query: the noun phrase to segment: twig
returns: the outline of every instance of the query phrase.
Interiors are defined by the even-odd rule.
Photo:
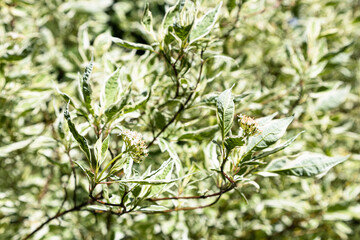
[[[76,211],[78,211],[82,208],[93,202],[91,201],[86,201],[81,204],[70,209],[64,211],[60,213],[58,213],[54,216],[48,219],[44,222],[38,227],[29,234],[22,239],[25,240],[26,240],[33,236],[33,235],[53,220],[65,215],[68,213]]]
[[[181,104],[180,108],[178,110],[168,123],[163,127],[160,131],[152,140],[148,145],[147,148],[149,148],[157,139],[176,119],[179,114],[183,111],[191,99],[201,79],[203,68],[205,61],[203,58],[204,49],[202,49],[201,54],[201,59],[202,59],[199,72],[198,78],[195,86],[193,90],[188,96],[184,104]]]
[[[77,193],[76,195],[77,187],[77,179],[74,163],[70,154],[70,150],[69,150],[66,152],[69,158],[69,160],[71,165],[72,171],[74,178],[74,191],[73,198],[74,206],[78,205],[77,204]]]
[[[236,187],[232,185],[230,187],[224,190],[222,190],[218,192],[212,194],[196,196],[184,196],[172,197],[154,198],[149,198],[145,200],[152,201],[157,201],[172,200],[189,199],[204,199],[213,197],[221,195],[227,192],[228,192],[234,188]]]

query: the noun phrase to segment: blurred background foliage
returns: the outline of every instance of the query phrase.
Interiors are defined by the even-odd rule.
[[[285,153],[291,159],[300,151],[312,151],[330,156],[351,154],[349,160],[335,168],[322,178],[314,179],[281,177],[267,178],[259,176],[255,178],[261,187],[258,193],[252,187],[243,189],[248,203],[236,192],[227,193],[214,207],[194,211],[155,215],[127,215],[120,217],[85,211],[69,214],[45,227],[35,235],[36,239],[360,239],[360,130],[360,60],[360,0],[226,0],[223,5],[219,21],[212,33],[210,52],[215,56],[206,67],[207,86],[204,93],[220,92],[234,85],[233,94],[251,93],[235,105],[238,113],[261,117],[277,112],[282,116],[296,115],[286,136],[290,138],[301,131],[306,130]],[[1,0],[0,6],[0,239],[19,239],[39,225],[49,216],[54,215],[61,204],[67,186],[73,184],[73,179],[68,180],[71,169],[57,139],[54,123],[64,103],[53,86],[73,96],[77,94],[77,73],[82,72],[93,52],[96,63],[92,80],[95,89],[99,89],[100,83],[120,65],[125,66],[127,75],[132,79],[135,91],[139,96],[152,82],[158,94],[143,113],[144,118],[154,119],[155,131],[169,118],[171,106],[154,112],[156,104],[160,104],[163,96],[171,94],[165,89],[171,85],[170,71],[163,62],[144,51],[132,51],[112,45],[109,35],[134,42],[151,44],[153,40],[141,24],[146,1],[127,1],[105,0],[100,1],[52,0]],[[171,127],[167,138],[176,143],[178,136],[173,132],[191,130],[215,124],[214,109],[205,109],[202,113],[190,108],[182,117],[189,122],[187,130]],[[206,163],[200,162],[198,155],[205,154],[208,141],[182,142],[173,145],[181,160],[189,166],[194,164],[200,168]],[[174,5],[175,1],[154,0],[149,2],[156,32],[168,6]],[[135,123],[134,119],[142,118],[138,115],[131,116],[124,123],[129,128],[134,127],[148,137],[153,129]],[[201,13],[216,6],[218,1],[196,1]],[[80,180],[82,198],[87,199],[87,182],[85,176]],[[165,154],[153,154],[152,162],[160,165]]]

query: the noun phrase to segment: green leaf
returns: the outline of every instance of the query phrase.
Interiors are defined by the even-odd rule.
[[[230,136],[225,139],[225,147],[227,148],[228,152],[229,152],[236,147],[239,147],[244,145],[245,144],[245,140],[243,136]]]
[[[134,183],[144,185],[160,185],[172,183],[183,179],[183,178],[187,176],[185,176],[178,178],[174,179],[164,180],[159,180],[141,179],[132,179],[116,180],[116,182],[127,183]],[[153,187],[152,191],[154,189]]]
[[[145,107],[146,104],[149,100],[151,96],[151,89],[150,89],[145,97],[131,105],[124,108],[124,113],[127,113],[132,112],[141,108]]]
[[[304,153],[293,161],[289,161],[283,160],[280,163],[279,159],[276,164],[272,164],[264,170],[268,172],[275,173],[286,175],[302,177],[311,177],[326,173],[328,171],[333,167],[340,163],[344,162],[349,156],[341,157],[328,157],[324,155],[316,153]]]
[[[178,155],[175,150],[170,144],[170,143],[165,140],[166,139],[159,138],[158,140],[160,149],[162,152],[167,151],[172,159],[173,159],[176,167],[176,175],[178,176],[183,174],[183,171],[182,167],[181,162]]]
[[[71,120],[71,118],[69,112],[69,104],[67,104],[64,112],[64,116],[67,121],[69,128],[76,141],[78,142],[81,149],[86,155],[87,158],[89,162],[90,167],[91,165],[91,155],[90,151],[86,138],[79,134],[75,126]]]
[[[91,104],[91,97],[92,91],[90,83],[90,79],[93,68],[93,62],[91,59],[91,62],[86,66],[82,79],[82,92],[85,104],[86,107],[91,114],[94,114],[94,111]]]
[[[322,93],[321,94],[320,98],[318,98],[316,104],[316,108],[317,110],[326,111],[333,109],[341,105],[346,99],[350,91],[350,87],[346,87],[346,88],[332,90]]]
[[[146,212],[161,212],[169,209],[169,208],[159,205],[149,205],[151,206],[144,207],[140,209],[139,210],[139,211]]]
[[[152,32],[153,31],[152,22],[152,14],[149,8],[149,4],[147,1],[145,8],[142,20],[142,23],[145,28],[148,32]]]
[[[220,167],[220,163],[218,158],[217,151],[216,150],[217,146],[215,143],[211,142],[206,146],[205,150],[204,148],[204,153],[206,161],[208,168],[209,169],[213,168],[214,169],[219,169]]]
[[[108,120],[108,122],[116,118],[117,116],[126,105],[127,104],[130,97],[131,92],[131,88],[130,87],[127,91],[126,95],[122,96],[120,100],[116,103],[111,106],[107,109],[106,108],[105,114]]]
[[[135,43],[123,40],[119,38],[111,37],[112,41],[118,45],[126,48],[140,50],[145,50],[154,51],[154,49],[149,45],[139,43]]]
[[[262,127],[261,126],[262,133],[258,136],[251,137],[249,138],[249,142],[247,146],[247,153],[248,153],[264,149],[275,143],[277,141],[285,134],[287,128],[290,124],[293,121],[294,117],[289,117],[287,118],[272,120],[267,123]]]
[[[263,152],[256,156],[251,159],[254,160],[255,160],[263,158],[275,153],[284,149],[290,145],[298,136],[304,132],[305,131],[302,131],[294,137],[290,139],[284,143],[274,148],[265,150]]]
[[[75,164],[79,166],[81,170],[85,173],[89,181],[91,182],[92,178],[90,174],[89,175],[90,171],[90,170],[87,169],[82,166],[79,162],[75,161],[73,161]]]
[[[211,126],[200,129],[193,131],[186,132],[180,136],[178,140],[192,140],[201,141],[205,139],[211,139],[218,130],[219,128],[218,124],[213,126]]]
[[[114,72],[112,73],[106,81],[103,89],[103,93],[101,96],[101,106],[104,106],[106,110],[110,105],[111,105],[115,103],[118,99],[120,87],[120,82],[119,84],[120,76],[120,68],[119,68]]]
[[[335,51],[332,51],[323,56],[318,62],[320,62],[326,60],[330,60],[340,54],[344,52],[351,46],[354,44],[354,41],[351,42],[345,45],[339,49]]]
[[[165,32],[166,35],[168,28],[174,24],[175,20],[175,18],[180,12],[183,8],[185,4],[186,1],[184,0],[179,0],[174,6],[168,9],[163,19],[162,24],[162,30],[160,30]]]
[[[31,138],[21,141],[17,142],[7,145],[0,147],[0,157],[5,157],[10,153],[14,151],[19,150],[26,147],[35,140],[33,139],[35,138]]]
[[[174,24],[173,29],[174,27],[174,31],[177,37],[178,37],[183,41],[188,37],[193,24],[190,24],[186,26],[182,26],[178,24]]]
[[[230,130],[232,126],[234,115],[235,107],[232,96],[231,92],[232,88],[230,88],[219,95],[217,102],[217,111],[218,123],[220,127],[222,135],[222,138],[225,139],[225,137]]]
[[[222,4],[222,2],[220,2],[218,6],[214,9],[211,10],[204,15],[195,25],[193,29],[190,34],[190,43],[192,43],[199,39],[204,37],[208,34],[209,34],[218,18]]]
[[[99,167],[103,163],[106,157],[109,144],[109,135],[104,139],[103,143],[101,137],[98,139],[95,145],[94,149],[96,158]]]

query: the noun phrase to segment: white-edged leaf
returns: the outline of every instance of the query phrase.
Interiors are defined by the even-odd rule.
[[[88,143],[87,142],[86,138],[81,135],[80,135],[72,121],[69,112],[69,104],[67,104],[64,112],[64,116],[67,121],[69,129],[76,141],[78,142],[81,149],[85,154],[88,160],[89,164],[90,166],[91,164],[91,155]]]
[[[233,100],[233,98],[231,92],[232,88],[225,90],[224,92],[219,95],[217,102],[217,113],[218,123],[220,127],[223,139],[224,139],[226,135],[230,130],[232,126],[234,116],[235,106]]]
[[[102,107],[106,109],[111,105],[117,102],[119,96],[120,88],[120,82],[119,84],[120,76],[120,68],[119,68],[109,76],[104,85],[101,96],[100,101]]]
[[[92,91],[90,81],[91,74],[93,69],[93,62],[91,59],[91,61],[86,67],[82,78],[81,85],[82,93],[84,100],[85,105],[88,110],[91,114],[94,114],[94,111],[91,104],[92,99],[91,97]]]
[[[0,157],[6,157],[7,155],[8,154],[14,151],[19,150],[26,147],[32,142],[35,140],[32,138],[31,138],[21,141],[10,144],[0,147]]]
[[[209,11],[198,21],[197,21],[190,34],[190,43],[192,43],[199,39],[204,37],[209,34],[216,22],[218,18],[222,4],[222,0],[215,9],[213,9]]]
[[[285,142],[286,143],[280,144],[280,145],[273,148],[264,150],[264,151],[252,158],[252,160],[255,160],[260,159],[275,153],[284,149],[290,145],[298,136],[304,132],[305,131],[302,131],[294,137]]]
[[[278,160],[274,163],[269,165],[265,170],[266,172],[276,173],[284,175],[296,176],[301,177],[311,177],[319,175],[325,173],[338,164],[344,162],[349,156],[335,157],[329,157],[321,154],[315,153],[305,153],[292,161]]]
[[[264,149],[275,143],[277,141],[285,134],[287,128],[292,121],[293,121],[294,117],[287,117],[287,118],[272,120],[268,122],[262,127],[261,128],[262,132],[260,135],[251,137],[249,138],[249,142],[247,146],[247,153]]]
[[[321,93],[321,97],[317,99],[316,105],[316,109],[319,110],[325,111],[336,108],[337,107],[341,105],[346,99],[350,91],[350,87],[346,87],[341,89],[336,89]]]
[[[120,39],[121,38],[112,37],[111,40],[118,45],[126,48],[140,50],[145,50],[154,51],[153,47],[149,45],[146,44],[136,43],[131,42]]]

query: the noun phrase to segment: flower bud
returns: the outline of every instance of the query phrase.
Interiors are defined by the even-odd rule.
[[[259,125],[257,121],[250,117],[245,115],[240,114],[238,117],[239,117],[239,122],[244,134],[246,137],[253,136],[260,134],[261,134],[262,130],[259,127]]]
[[[125,130],[124,129],[121,133],[124,142],[126,147],[125,151],[130,154],[134,161],[138,163],[142,161],[144,158],[148,156],[148,151],[142,136],[141,134],[135,131]]]

